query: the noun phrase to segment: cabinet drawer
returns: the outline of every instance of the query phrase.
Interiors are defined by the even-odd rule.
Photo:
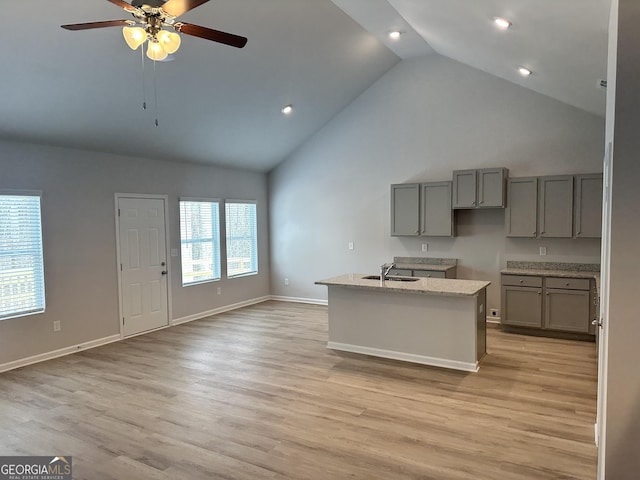
[[[545,278],[545,286],[548,288],[553,288],[575,290],[590,290],[590,280],[582,278],[572,278],[550,277]]]
[[[412,275],[412,270],[404,269],[391,269],[388,275],[402,276],[406,276],[411,277]]]
[[[445,272],[443,271],[421,270],[414,270],[413,272],[413,276],[417,277],[438,278],[445,278]]]
[[[505,285],[515,286],[534,287],[542,287],[542,277],[522,275],[516,275],[502,274],[502,284]]]

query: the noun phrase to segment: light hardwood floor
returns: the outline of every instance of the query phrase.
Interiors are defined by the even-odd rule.
[[[265,303],[168,329],[47,362],[0,374],[0,455],[73,455],[74,479],[172,479],[374,479],[495,480],[595,479],[596,461],[593,433],[596,403],[596,365],[594,344],[508,334],[492,328],[488,333],[488,353],[478,373],[464,373],[327,350],[327,307],[273,302]]]

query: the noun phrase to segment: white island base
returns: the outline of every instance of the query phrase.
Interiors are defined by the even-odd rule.
[[[328,281],[316,282],[328,286],[328,305],[329,335],[328,348],[338,350],[466,371],[477,372],[480,361],[486,352],[486,321],[485,312],[486,288],[481,288],[472,294],[455,294],[429,293],[429,282],[442,282],[446,280],[424,279],[425,290],[418,292],[415,285],[411,285],[411,291],[403,293],[403,287],[394,281],[388,289],[373,280],[372,286],[346,286],[327,283]],[[461,280],[447,280],[452,282],[465,282]]]

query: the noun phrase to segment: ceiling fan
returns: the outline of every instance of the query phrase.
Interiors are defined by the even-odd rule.
[[[134,50],[148,40],[147,55],[150,59],[159,61],[178,50],[181,41],[179,34],[163,29],[163,27],[173,28],[177,32],[209,40],[242,49],[247,44],[247,38],[197,25],[176,21],[178,17],[210,0],[133,0],[131,4],[121,0],[107,0],[132,14],[135,20],[115,20],[65,25],[60,26],[68,30],[81,30],[120,26],[124,27],[123,34],[128,45]]]

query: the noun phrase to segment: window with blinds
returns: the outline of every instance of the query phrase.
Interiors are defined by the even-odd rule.
[[[45,308],[45,295],[40,197],[36,195],[0,194],[0,320],[44,312]]]
[[[233,277],[241,275],[254,274],[258,272],[257,248],[257,226],[256,203],[248,201],[227,201],[225,205],[226,242],[227,264],[227,277]]]
[[[213,200],[180,199],[180,225],[181,247],[182,282],[184,286],[220,279],[220,237],[219,214],[219,201]]]

